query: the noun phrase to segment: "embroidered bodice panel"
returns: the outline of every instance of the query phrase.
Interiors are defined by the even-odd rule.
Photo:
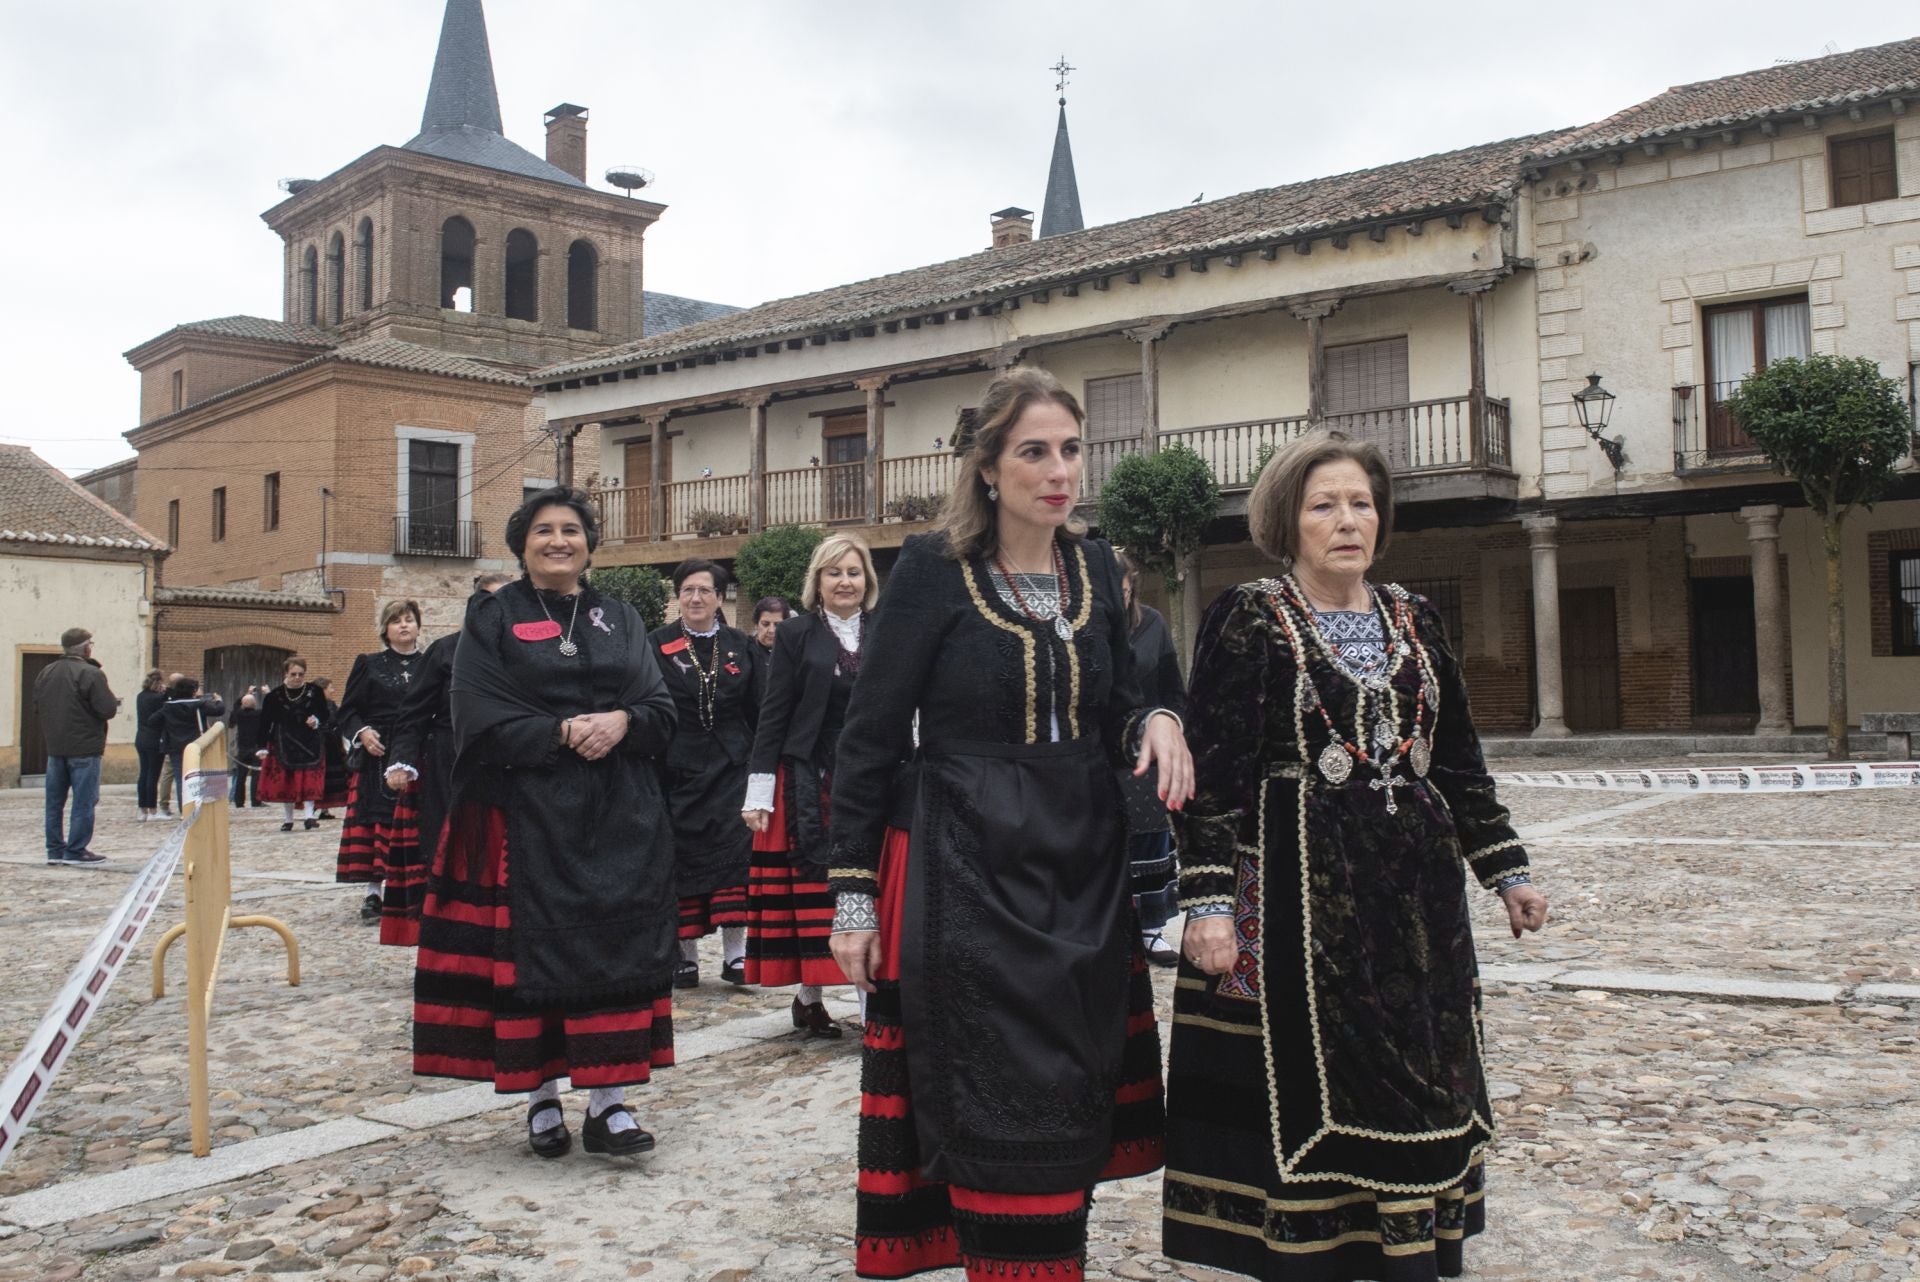
[[[1385,630],[1377,611],[1322,611],[1315,609],[1313,619],[1335,664],[1351,678],[1361,680],[1377,676],[1387,669],[1389,657]]]

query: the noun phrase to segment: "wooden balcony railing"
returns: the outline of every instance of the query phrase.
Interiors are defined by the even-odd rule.
[[[1221,487],[1231,489],[1249,485],[1266,449],[1278,450],[1309,430],[1309,421],[1304,415],[1277,419],[1258,420],[1163,432],[1160,437],[1163,446],[1178,442],[1193,450],[1208,463]]]
[[[950,451],[882,458],[880,492],[882,515],[890,515],[889,507],[904,500],[924,499],[936,506],[950,492],[958,463],[957,457]]]
[[[665,485],[666,536],[698,535],[707,536],[744,532],[748,524],[748,478],[743,474],[673,482]]]

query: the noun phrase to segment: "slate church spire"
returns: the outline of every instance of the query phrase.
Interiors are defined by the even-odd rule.
[[[1052,69],[1057,75],[1056,91],[1059,95],[1059,111],[1055,138],[1039,231],[1040,238],[1064,233],[1080,231],[1084,226],[1079,199],[1066,117],[1064,91],[1073,68],[1063,56]]]
[[[501,134],[502,125],[482,0],[447,0],[421,128],[423,134],[439,130],[468,127]]]

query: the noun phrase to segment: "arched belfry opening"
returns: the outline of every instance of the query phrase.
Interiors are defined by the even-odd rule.
[[[305,248],[301,262],[298,304],[300,319],[310,325],[318,325],[319,299],[318,255],[315,247],[310,244]]]
[[[599,329],[597,296],[599,255],[594,246],[584,238],[571,243],[568,254],[567,324],[571,329],[594,330]]]
[[[530,321],[538,321],[538,246],[536,237],[525,228],[514,228],[508,235],[505,242],[504,286],[505,314],[508,318]]]
[[[330,325],[337,325],[342,321],[345,311],[345,284],[346,270],[344,237],[337,229],[331,236],[328,245],[326,263],[327,321]]]
[[[441,233],[441,272],[440,305],[443,309],[470,312],[474,310],[473,294],[475,281],[474,265],[476,237],[473,225],[462,216],[455,215],[445,220]]]
[[[373,305],[373,265],[374,243],[373,225],[370,217],[362,217],[357,227],[355,240],[356,304],[359,310],[370,310]]]

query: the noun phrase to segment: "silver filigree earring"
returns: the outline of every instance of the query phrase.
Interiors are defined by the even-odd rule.
[[[999,492],[996,486],[990,484],[987,495],[990,501],[997,501],[999,496]]]

